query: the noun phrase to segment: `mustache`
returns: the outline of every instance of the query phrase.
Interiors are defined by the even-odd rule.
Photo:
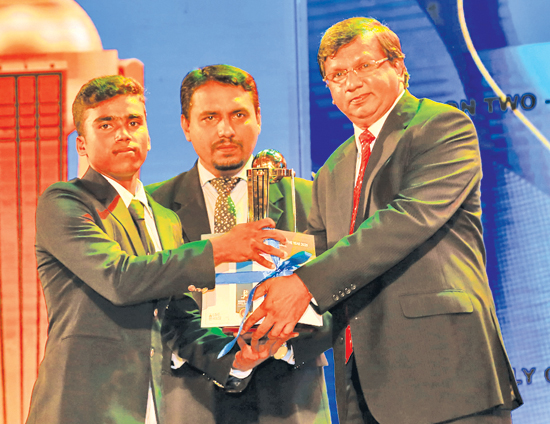
[[[223,138],[213,143],[212,148],[214,150],[223,145],[231,144],[242,148],[243,147],[243,143],[239,140],[237,140],[233,138]]]

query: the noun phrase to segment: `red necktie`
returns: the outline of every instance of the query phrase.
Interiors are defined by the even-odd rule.
[[[354,230],[361,194],[364,175],[367,164],[371,154],[371,143],[375,140],[375,136],[367,129],[358,137],[361,145],[361,162],[358,175],[355,183],[353,197],[353,207],[350,227],[349,234],[353,234]],[[348,361],[353,351],[353,347],[350,327],[348,324],[345,334],[345,350],[346,364]]]

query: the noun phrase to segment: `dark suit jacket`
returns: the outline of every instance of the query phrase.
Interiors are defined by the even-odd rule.
[[[164,383],[167,392],[164,398],[170,411],[167,416],[174,417],[174,422],[182,422],[176,418],[183,413],[190,419],[200,419],[201,424],[212,423],[313,423],[330,422],[328,403],[322,367],[327,360],[318,354],[331,347],[330,315],[325,315],[325,324],[321,330],[302,336],[292,341],[297,367],[292,367],[285,362],[271,359],[257,367],[252,376],[249,388],[241,394],[228,394],[220,390],[200,385],[202,379],[186,367],[176,373],[185,378],[178,380],[167,377]],[[201,234],[211,233],[203,192],[200,185],[197,164],[192,169],[164,182],[145,187],[156,201],[177,213],[182,223],[184,242],[200,240]],[[294,227],[292,208],[290,179],[286,178],[270,186],[269,203],[269,215],[275,222],[278,229],[293,231]],[[296,194],[296,218],[298,231],[305,231],[307,216],[311,203],[311,182],[295,178]]]
[[[344,328],[350,323],[357,366],[366,401],[375,418],[381,423],[410,424],[439,422],[473,413],[499,405],[511,409],[522,403],[504,347],[485,270],[485,253],[482,235],[480,193],[481,161],[475,128],[466,115],[454,108],[425,99],[419,100],[406,92],[389,116],[376,141],[363,181],[363,191],[355,233],[349,236],[356,157],[354,136],[339,147],[318,172],[315,182],[308,231],[316,235],[319,249],[329,249],[296,272],[305,283],[323,311],[332,311],[337,397],[341,422],[345,423],[344,350]]]
[[[213,358],[226,342],[226,338],[212,336],[211,332],[201,329],[197,306],[190,296],[183,295],[190,283],[200,287],[214,284],[214,268],[211,243],[200,242],[181,246],[181,227],[175,214],[149,199],[164,251],[146,256],[137,231],[126,206],[114,188],[98,173],[90,169],[83,178],[54,184],[40,197],[37,208],[36,250],[38,269],[48,310],[49,330],[45,354],[33,392],[28,423],[91,423],[144,422],[149,384],[152,379],[155,396],[159,391],[162,351],[159,332],[160,324],[170,296],[178,295],[180,309],[188,311],[186,323],[195,338],[180,353],[193,360],[195,351]],[[202,359],[195,364],[212,378],[225,381],[231,366],[230,358],[225,361],[206,361]]]

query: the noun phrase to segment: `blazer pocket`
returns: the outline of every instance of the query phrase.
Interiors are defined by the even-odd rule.
[[[440,292],[410,295],[400,295],[399,300],[404,315],[408,318],[415,318],[446,314],[473,313],[473,305],[469,295],[465,292],[461,290],[445,290]]]

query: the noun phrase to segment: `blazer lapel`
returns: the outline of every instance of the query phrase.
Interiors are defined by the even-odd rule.
[[[345,143],[342,154],[331,171],[332,180],[331,182],[332,186],[330,192],[335,194],[335,199],[332,205],[339,219],[335,221],[339,226],[336,232],[338,239],[348,235],[353,206],[353,194],[355,179],[355,173],[357,157],[357,149],[355,143],[355,136],[351,136]]]
[[[86,188],[96,196],[96,197],[106,208],[102,211],[97,211],[101,219],[106,219],[108,215],[112,215],[124,229],[137,255],[145,255],[146,253],[142,243],[136,226],[127,208],[119,194],[112,186],[102,175],[89,167],[88,170],[81,180]]]
[[[269,199],[268,216],[275,221],[276,226],[278,229],[278,224],[283,212],[279,204],[283,199],[283,195],[278,185],[279,184],[269,184]]]
[[[211,233],[207,211],[198,173],[197,163],[193,168],[186,173],[180,184],[176,189],[176,194],[174,200],[174,210],[180,218],[186,238],[191,241],[196,241],[201,239],[201,235]]]
[[[406,90],[404,95],[387,118],[375,143],[372,154],[367,166],[363,182],[359,211],[364,216],[358,216],[354,230],[357,230],[361,223],[369,216],[368,211],[370,195],[373,181],[382,166],[387,162],[394,152],[404,132],[418,109],[418,105],[419,101]]]
[[[153,200],[151,196],[147,193],[147,198],[154,217],[157,230],[162,247],[163,250],[176,248],[179,244],[178,241],[181,241],[181,229],[174,220],[170,218],[169,213],[165,208]]]

